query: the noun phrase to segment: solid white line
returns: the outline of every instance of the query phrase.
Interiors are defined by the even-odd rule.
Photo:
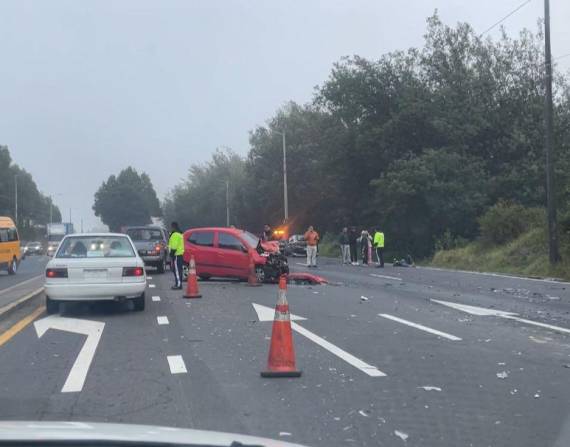
[[[517,321],[524,323],[541,327],[564,333],[566,333],[570,334],[570,329],[560,327],[534,321],[514,316],[505,315],[500,317],[505,318]]]
[[[400,318],[389,314],[378,314],[378,316],[392,320],[429,333],[454,341],[461,341],[462,339],[453,335],[434,329],[425,326],[406,320]]]
[[[336,346],[306,329],[294,322],[291,322],[291,328],[300,334],[304,336],[353,366],[370,376],[375,377],[383,377],[387,375],[374,366],[368,364]]]
[[[478,275],[496,277],[509,279],[522,280],[528,281],[541,282],[553,284],[570,284],[569,282],[560,281],[551,279],[546,279],[530,278],[512,275],[494,273],[486,272],[482,272],[462,270],[447,269],[443,268],[429,267],[418,267],[422,269],[438,271],[456,273],[462,273]]]
[[[167,358],[169,365],[171,373],[174,374],[187,373],[187,370],[183,359],[181,355],[175,355],[171,356],[167,356]]]
[[[155,288],[156,287],[155,284],[149,284],[148,287],[151,288]]]
[[[7,288],[3,289],[0,290],[0,295],[4,294],[21,286],[27,284],[40,278],[41,278],[45,277],[44,276],[43,274],[31,278],[27,280],[18,283],[14,285]]]
[[[397,280],[402,281],[402,278],[389,276],[385,275],[383,275],[371,273],[370,276],[381,278],[383,278],[393,280]]]
[[[44,291],[44,287],[40,287],[42,288],[37,289],[13,302],[12,302],[1,308],[0,309],[0,316],[5,313],[17,306],[21,303],[26,301],[30,299],[40,293]]]
[[[169,325],[169,321],[167,316],[157,316],[157,323],[160,325]]]
[[[152,300],[153,302],[157,302],[161,301],[160,296],[152,296]]]

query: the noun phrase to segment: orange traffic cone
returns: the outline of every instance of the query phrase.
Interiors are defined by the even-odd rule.
[[[196,274],[196,269],[194,256],[192,255],[190,259],[188,275],[187,282],[187,287],[185,295],[184,293],[184,298],[201,298],[202,295],[199,292]]]
[[[262,284],[258,282],[253,257],[250,253],[250,255],[249,272],[247,285],[251,287],[261,286]]]
[[[286,298],[287,282],[286,275],[281,275],[279,283],[278,301],[275,310],[275,316],[273,324],[271,340],[268,361],[267,371],[261,372],[261,376],[269,378],[284,377],[301,377],[301,372],[296,369],[295,355],[293,343],[292,333],[288,303]]]

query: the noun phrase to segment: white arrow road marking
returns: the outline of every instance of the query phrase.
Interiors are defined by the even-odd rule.
[[[395,280],[402,281],[402,278],[389,276],[385,275],[383,275],[371,273],[370,276],[374,277],[387,279],[391,280]]]
[[[87,337],[71,369],[61,392],[79,392],[82,390],[86,377],[104,328],[105,323],[101,322],[71,318],[62,317],[57,315],[53,315],[37,321],[33,323],[39,339],[43,336],[48,329],[54,329],[86,335]]]
[[[406,320],[400,318],[389,314],[379,314],[377,315],[403,324],[435,335],[454,341],[461,341],[462,339],[456,336],[434,329],[425,326]]]
[[[160,296],[152,296],[152,301],[155,302],[159,302],[161,301]]]
[[[374,377],[382,377],[387,375],[374,366],[368,364],[324,339],[319,336],[300,326],[296,322],[292,321],[290,326],[293,330],[307,338],[363,372],[368,375]],[[274,317],[274,310],[268,307],[254,303],[252,304],[258,315],[259,321],[273,321]],[[291,320],[305,320],[306,318],[291,314]]]
[[[275,316],[275,309],[270,308],[266,306],[260,305],[252,302],[252,304],[257,314],[259,321],[273,321]],[[301,321],[302,320],[306,320],[306,318],[294,314],[290,314],[290,320],[293,321],[297,320]]]
[[[481,316],[495,316],[516,321],[527,324],[545,328],[562,333],[570,334],[570,329],[530,320],[519,317],[517,313],[501,311],[492,309],[483,308],[444,301],[436,300],[432,299],[431,301],[471,314]]]
[[[170,370],[172,374],[176,374],[187,373],[187,370],[183,359],[181,355],[173,355],[171,356],[167,356],[167,359],[169,364]]]
[[[158,325],[169,325],[169,321],[167,316],[157,316],[157,321]]]

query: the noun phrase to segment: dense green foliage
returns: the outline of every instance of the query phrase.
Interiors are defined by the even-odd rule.
[[[102,184],[96,193],[93,208],[95,215],[100,217],[103,222],[108,225],[111,231],[120,231],[122,226],[147,224],[151,222],[151,216],[161,216],[160,204],[153,186],[149,177],[146,173],[139,174],[135,169],[128,167],[120,172],[118,176],[112,175]]]
[[[51,199],[39,191],[37,186],[31,175],[12,161],[8,148],[0,145],[0,215],[15,218],[15,190],[17,181],[18,193],[18,220],[17,225],[22,239],[37,238],[46,232],[37,226],[43,226],[50,221],[50,209]],[[51,209],[53,222],[61,222],[61,215],[57,206],[53,205]]]
[[[480,232],[481,241],[487,245],[500,245],[514,240],[529,230],[542,227],[545,221],[545,214],[543,208],[526,208],[521,205],[501,201],[487,210],[485,214],[479,218]]]
[[[231,199],[232,223],[256,231],[266,222],[278,224],[283,215],[282,138],[280,132],[286,132],[289,193],[289,213],[296,232],[313,223],[321,233],[336,233],[346,224],[369,228],[382,226],[391,249],[419,257],[431,254],[437,241],[472,239],[478,236],[478,218],[490,207],[503,200],[529,207],[543,206],[544,202],[543,62],[542,35],[524,31],[515,40],[504,35],[497,41],[480,38],[467,23],[449,28],[434,15],[428,21],[424,47],[385,55],[374,61],[355,56],[344,58],[334,65],[329,77],[316,91],[312,103],[304,105],[287,104],[263,125],[250,132],[250,151],[244,160],[234,154],[216,154],[210,164],[192,167],[188,178],[176,187],[166,203],[166,216],[188,225],[223,225],[225,221],[225,180],[231,175]],[[565,206],[570,196],[570,91],[566,78],[557,73],[555,81],[556,178],[560,205]]]

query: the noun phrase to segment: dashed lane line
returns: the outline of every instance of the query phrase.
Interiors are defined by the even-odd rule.
[[[171,374],[178,374],[187,373],[187,370],[183,359],[181,355],[172,355],[167,357]]]
[[[427,327],[407,320],[388,314],[378,314],[378,316],[395,321],[400,323],[417,329],[426,332],[448,339],[452,341],[461,341],[462,339],[458,337],[451,334]]]
[[[151,276],[147,276],[147,280],[151,280],[154,278]]]
[[[43,273],[42,275],[38,275],[27,280],[18,283],[10,287],[3,289],[0,290],[0,295],[10,292],[12,290],[19,288],[19,287],[44,277]]]
[[[152,296],[152,301],[155,302],[160,302],[161,300],[160,296]]]
[[[157,316],[157,321],[158,325],[169,325],[169,321],[167,316]]]
[[[370,276],[380,278],[392,280],[395,280],[402,281],[402,278],[389,276],[387,275],[383,275],[371,273]]]
[[[148,284],[148,287],[151,288],[155,288],[156,287],[155,284]]]

